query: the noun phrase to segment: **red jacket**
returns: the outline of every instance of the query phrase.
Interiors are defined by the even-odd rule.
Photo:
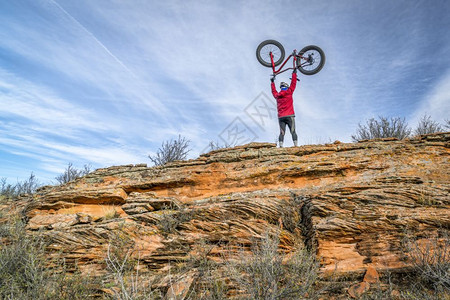
[[[296,87],[297,78],[297,74],[293,72],[290,87],[286,90],[282,90],[279,92],[277,92],[275,85],[272,81],[271,85],[272,93],[275,98],[277,102],[278,117],[280,118],[286,116],[295,114],[293,106],[293,100],[292,95]]]

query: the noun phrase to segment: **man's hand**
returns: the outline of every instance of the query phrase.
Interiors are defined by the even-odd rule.
[[[272,75],[270,79],[271,82],[273,83],[275,79],[275,75]]]
[[[297,68],[294,68],[292,73],[294,74],[295,73],[296,75],[297,71]]]

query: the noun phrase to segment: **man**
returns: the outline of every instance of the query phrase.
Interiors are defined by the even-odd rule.
[[[294,144],[294,146],[297,146],[297,135],[295,129],[295,114],[293,106],[293,99],[292,95],[296,87],[297,77],[297,70],[295,67],[292,76],[291,83],[290,87],[287,83],[283,82],[280,83],[281,92],[277,92],[274,82],[275,77],[273,76],[271,79],[271,85],[272,93],[275,98],[277,102],[277,106],[279,122],[280,131],[279,140],[279,146],[283,148],[284,137],[285,133],[286,125],[288,126],[291,133]]]

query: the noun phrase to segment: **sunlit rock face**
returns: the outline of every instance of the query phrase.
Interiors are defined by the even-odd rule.
[[[102,273],[105,269],[105,256],[112,242],[119,238],[124,244],[132,257],[139,259],[141,270],[165,272],[176,263],[182,262],[196,255],[208,246],[207,258],[219,262],[226,257],[239,255],[238,250],[247,247],[267,234],[278,235],[280,242],[279,248],[287,255],[293,250],[305,247],[314,251],[320,260],[322,273],[362,273],[370,267],[379,270],[401,270],[408,266],[402,242],[408,234],[425,238],[438,235],[440,229],[450,229],[450,133],[440,133],[400,141],[392,139],[373,140],[356,143],[340,143],[284,148],[268,143],[257,143],[209,152],[194,160],[173,162],[160,167],[148,167],[144,165],[117,166],[98,170],[65,185],[41,188],[23,209],[29,231],[44,234],[50,241],[49,252],[64,256],[68,265],[83,271]]]

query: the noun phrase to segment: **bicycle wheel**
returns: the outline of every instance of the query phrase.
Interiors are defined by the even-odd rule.
[[[322,49],[317,46],[311,45],[303,48],[299,53],[297,57],[297,65],[300,72],[306,75],[312,75],[318,73],[323,67],[325,63],[325,55]]]
[[[285,55],[285,51],[283,46],[278,41],[272,40],[266,40],[259,44],[256,51],[256,55],[257,59],[263,66],[268,67],[272,67],[271,57],[269,56],[271,52],[273,56],[274,65],[276,66],[282,63],[284,59]]]

